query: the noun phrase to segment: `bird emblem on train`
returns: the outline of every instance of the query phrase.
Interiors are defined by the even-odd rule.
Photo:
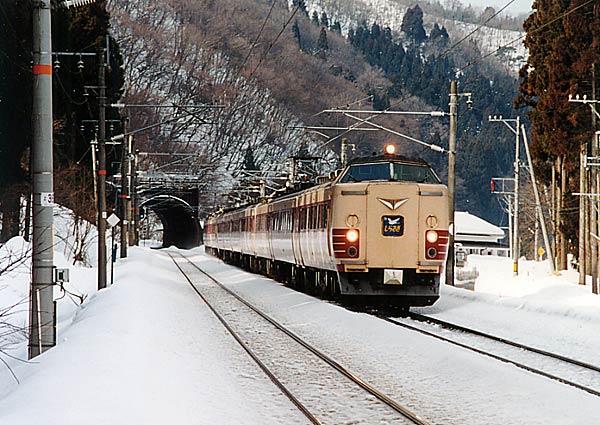
[[[408,201],[408,199],[389,199],[377,198],[378,201],[388,208],[393,211],[397,209]]]
[[[391,225],[389,226],[394,226],[400,224],[402,220],[402,217],[398,217],[394,219],[390,217],[387,221],[387,224]]]

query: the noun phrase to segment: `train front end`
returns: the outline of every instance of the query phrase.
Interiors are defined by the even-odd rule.
[[[432,305],[439,297],[439,286],[446,258],[448,245],[448,196],[446,186],[441,184],[434,172],[424,161],[412,160],[393,155],[352,161],[333,187],[331,247],[340,279],[340,291],[342,295],[355,295],[396,297],[403,304],[413,306]]]

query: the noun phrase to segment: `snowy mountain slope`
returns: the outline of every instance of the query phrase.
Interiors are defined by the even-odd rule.
[[[325,11],[333,21],[338,20],[346,31],[347,30],[365,20],[370,23],[377,22],[399,32],[407,8],[410,7],[393,0],[305,0],[311,14],[314,9],[320,14]],[[484,26],[468,38],[477,44],[483,54],[489,54],[501,47],[506,46],[499,55],[502,60],[510,69],[518,70],[525,61],[528,53],[520,38],[525,32],[500,29]],[[435,23],[446,28],[450,34],[451,40],[455,41],[459,40],[479,27],[475,24],[447,19],[425,13],[423,17],[425,29],[429,32]]]

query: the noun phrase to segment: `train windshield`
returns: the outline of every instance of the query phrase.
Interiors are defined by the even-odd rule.
[[[427,183],[436,184],[440,183],[440,180],[430,167],[426,165],[421,165],[397,163],[392,163],[392,180],[397,181],[408,181],[420,183]]]
[[[340,179],[341,183],[382,180],[389,181],[405,181],[421,183],[431,183],[436,184],[441,182],[430,167],[426,165],[388,162],[390,163],[372,163],[351,165]]]

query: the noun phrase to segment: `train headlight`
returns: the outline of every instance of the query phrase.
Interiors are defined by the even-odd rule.
[[[395,145],[391,144],[387,144],[385,148],[385,153],[388,155],[394,155],[396,150]]]
[[[357,241],[359,239],[359,235],[358,231],[354,229],[351,229],[346,232],[346,239],[349,243],[353,243]]]
[[[426,240],[430,243],[432,244],[437,242],[438,238],[438,234],[437,231],[433,230],[428,230],[426,233]]]

